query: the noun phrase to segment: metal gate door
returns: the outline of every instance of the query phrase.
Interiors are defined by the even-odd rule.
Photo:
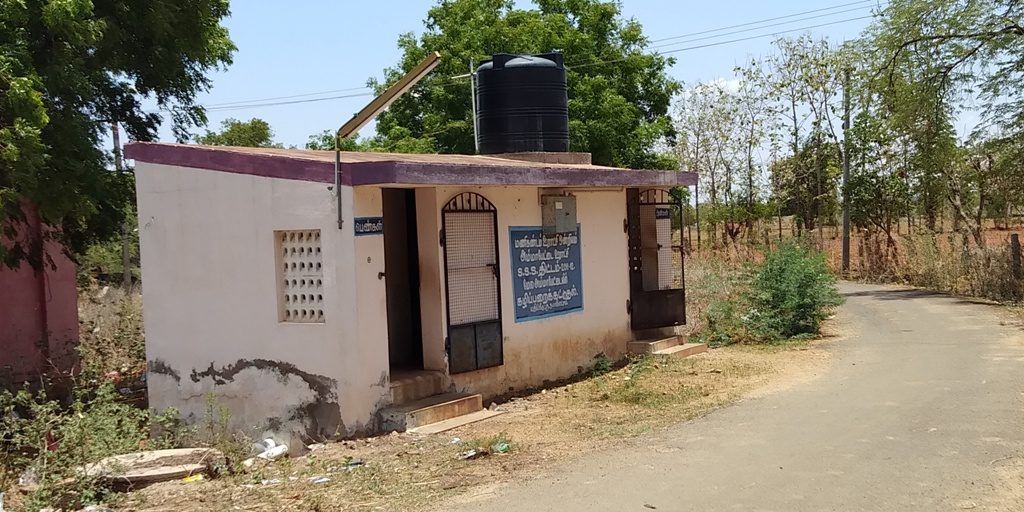
[[[474,193],[461,193],[450,200],[442,210],[443,231],[442,238],[445,259],[448,330],[447,344],[450,374],[502,365],[503,359],[497,239],[497,215],[495,207],[481,195]]]
[[[673,240],[672,213],[674,207],[679,213],[679,225],[683,226],[681,203],[671,197],[668,191],[660,189],[643,190],[627,189],[627,205],[630,278],[630,308],[632,329],[640,330],[681,325],[685,324],[685,290],[683,284],[683,253],[679,245],[675,245]],[[675,271],[677,260],[679,271],[678,276]]]

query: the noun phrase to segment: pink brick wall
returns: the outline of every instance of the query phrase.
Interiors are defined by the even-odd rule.
[[[76,359],[75,347],[78,341],[78,325],[77,294],[74,263],[63,252],[55,241],[44,242],[45,262],[42,270],[37,271],[26,263],[14,270],[0,264],[0,385],[15,385],[53,370],[69,371],[74,366]],[[40,236],[43,226],[34,208],[26,207],[26,223],[20,226],[17,239],[23,242]],[[3,240],[8,246],[12,240]]]

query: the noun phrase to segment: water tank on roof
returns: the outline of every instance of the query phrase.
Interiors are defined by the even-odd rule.
[[[521,55],[497,54],[477,68],[476,91],[479,152],[483,154],[526,152],[565,152],[569,151],[568,110],[566,75],[562,54],[557,52],[537,55]]]

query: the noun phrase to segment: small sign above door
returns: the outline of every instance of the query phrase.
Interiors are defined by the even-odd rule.
[[[354,232],[355,236],[382,235],[384,223],[383,217],[356,217],[354,220]]]

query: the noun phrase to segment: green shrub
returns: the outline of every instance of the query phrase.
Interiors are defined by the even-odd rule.
[[[836,279],[830,272],[822,255],[794,244],[786,244],[766,254],[765,260],[757,269],[751,282],[748,297],[750,310],[745,318],[748,330],[758,340],[770,342],[802,336],[818,334],[821,322],[843,301],[836,288]]]
[[[220,402],[216,394],[210,393],[205,396],[206,406],[205,416],[202,424],[198,426],[196,433],[201,443],[219,451],[224,455],[223,460],[215,464],[212,469],[216,475],[241,475],[246,472],[242,462],[254,454],[250,440],[245,434],[231,429],[231,413],[230,408]],[[252,476],[258,476],[255,471]]]
[[[694,340],[715,347],[743,341],[747,337],[746,326],[742,318],[747,310],[747,292],[749,288],[753,266],[713,253],[695,253],[689,257],[685,274],[686,279],[688,322],[692,329],[691,334]]]
[[[604,374],[608,372],[612,369],[613,365],[612,361],[607,356],[603,351],[594,356],[594,363],[591,370],[591,375],[595,376]]]
[[[164,449],[184,448],[193,444],[196,437],[196,428],[187,424],[181,417],[179,411],[173,407],[169,407],[161,412],[151,412],[150,425],[150,436],[152,443],[152,448],[157,450]]]
[[[506,454],[516,451],[520,446],[511,439],[507,433],[502,432],[488,437],[471,439],[465,443],[460,447],[460,451],[464,453],[467,451],[472,450],[481,455]]]
[[[736,297],[731,300],[719,300],[710,303],[704,313],[704,328],[694,337],[697,342],[704,343],[713,348],[719,347],[748,340],[750,336],[747,325],[739,311],[744,308],[740,301],[745,302],[745,297]]]
[[[110,490],[98,476],[84,474],[82,468],[109,456],[133,452],[147,445],[153,425],[159,425],[161,431],[155,443],[156,448],[179,447],[186,431],[175,411],[171,410],[155,415],[125,402],[113,385],[107,381],[95,387],[76,388],[69,404],[48,398],[44,392],[21,391],[16,394],[0,391],[0,482],[0,489],[7,489],[23,475],[31,475],[32,485],[28,490],[24,505],[29,511],[49,507],[74,510],[86,505],[100,503],[109,499]]]
[[[112,288],[102,304],[94,303],[91,298],[81,297],[80,302],[86,328],[83,333],[78,349],[83,379],[90,380],[100,379],[109,372],[115,371],[121,373],[123,377],[134,378],[145,370],[145,341],[143,332],[141,296],[137,293],[126,293],[119,288]]]
[[[4,416],[0,422],[0,430],[5,441],[4,450],[6,481],[26,470],[33,474],[37,484],[26,497],[26,506],[30,511],[45,507],[74,508],[103,501],[108,491],[96,476],[85,476],[81,468],[109,456],[135,451],[148,436],[148,412],[123,403],[113,384],[108,383],[93,389],[76,391],[71,405],[66,407],[41,393],[35,394],[25,391],[13,395],[5,392],[0,398]]]

